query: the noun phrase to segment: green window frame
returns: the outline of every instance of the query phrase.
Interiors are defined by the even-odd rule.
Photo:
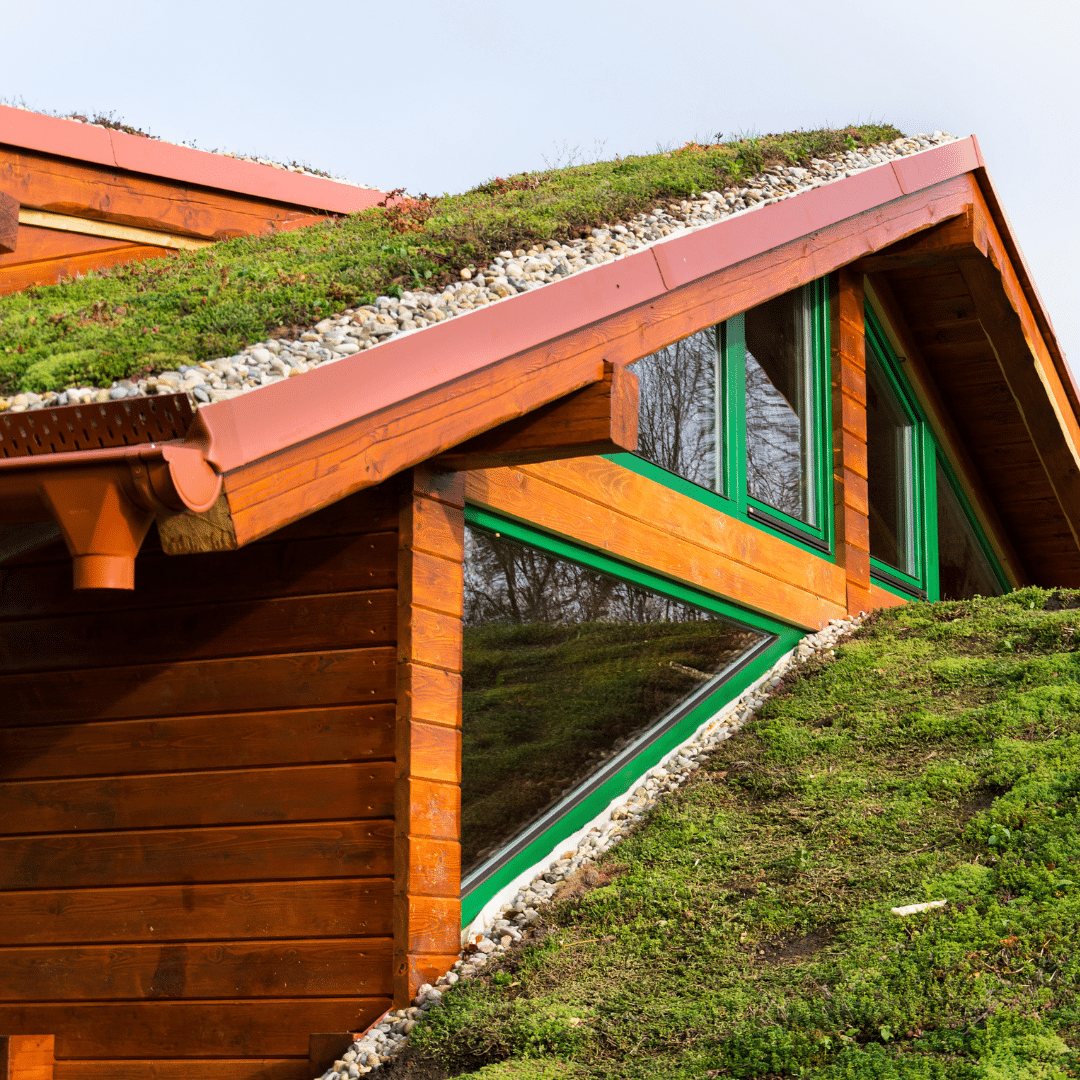
[[[941,467],[969,522],[993,573],[1004,591],[1009,591],[1011,586],[990,545],[959,479],[942,450],[874,310],[867,304],[865,308],[866,364],[874,363],[902,408],[914,424],[913,459],[910,463],[913,491],[915,573],[908,574],[871,556],[871,578],[874,584],[899,597],[940,600],[938,535],[937,464]]]
[[[713,328],[717,336],[717,412],[720,434],[717,465],[719,491],[710,490],[633,453],[607,454],[609,460],[710,507],[780,537],[816,555],[832,558],[834,551],[832,481],[829,278],[822,278],[801,287],[810,316],[811,378],[807,389],[811,413],[809,445],[810,468],[806,488],[816,512],[815,524],[809,524],[748,495],[745,384],[745,315],[737,315]]]
[[[909,571],[891,565],[870,554],[871,581],[895,595],[907,598],[928,599],[937,597],[936,482],[935,472],[936,446],[925,417],[906,380],[901,374],[897,359],[874,312],[867,305],[865,312],[866,361],[868,371],[873,364],[902,413],[912,423],[913,431],[907,468],[911,486],[910,505],[913,520],[910,531],[912,549]]]
[[[632,784],[685,741],[727,702],[737,697],[798,643],[805,631],[736,606],[682,582],[655,574],[567,539],[467,503],[465,510],[465,522],[650,590],[727,617],[770,636],[768,640],[731,675],[684,712],[677,708],[671,722],[658,724],[656,736],[628,759],[617,758],[610,773],[535,834],[527,829],[524,837],[510,844],[511,855],[479,880],[462,882],[462,925],[469,925],[490,898],[602,812],[615,799],[627,792]]]

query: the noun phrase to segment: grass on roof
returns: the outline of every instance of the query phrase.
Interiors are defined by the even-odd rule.
[[[569,887],[525,947],[491,964],[482,978],[455,986],[413,1036],[413,1046],[387,1076],[416,1080],[475,1074],[488,1080],[539,1080],[546,1077],[628,1080],[801,1077],[810,1080],[1054,1080],[1078,1074],[1080,1054],[1080,595],[1027,588],[1000,599],[920,604],[881,613],[848,644],[788,676],[759,718],[719,750],[693,780],[600,862],[601,885]],[[903,918],[889,913],[896,906],[942,899],[948,906]]]
[[[775,163],[794,163],[900,137],[901,132],[891,126],[867,126],[763,136],[703,147],[691,143],[681,150],[495,179],[464,194],[434,198],[424,196],[291,232],[224,242],[199,251],[121,267],[0,298],[0,395],[27,389],[38,393],[79,383],[107,386],[112,381],[227,355],[289,327],[308,326],[328,314],[406,289],[444,285],[470,264],[485,265],[497,252],[551,239],[566,241],[664,202],[735,184]]]

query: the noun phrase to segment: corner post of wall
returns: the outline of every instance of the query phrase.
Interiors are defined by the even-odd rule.
[[[403,496],[399,512],[396,764],[395,799],[394,1006],[408,1007],[422,982],[433,982],[455,964],[461,944],[460,874],[461,686],[464,534],[464,474],[416,468]]]
[[[845,570],[848,614],[871,610],[867,444],[864,285],[862,271],[846,266],[837,272],[837,289],[833,301],[831,360],[835,534],[837,564]]]
[[[0,1035],[0,1080],[52,1080],[54,1073],[54,1050],[55,1036],[51,1035]]]

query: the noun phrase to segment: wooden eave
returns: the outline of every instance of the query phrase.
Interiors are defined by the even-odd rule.
[[[961,238],[993,271],[972,270],[999,317],[997,375],[978,369],[988,380],[987,402],[947,388],[950,363],[926,355],[960,435],[976,440],[971,456],[984,486],[1028,574],[1040,581],[1051,568],[1059,585],[1080,581],[1080,548],[1069,499],[1080,478],[1077,392],[1007,228],[983,192],[991,188],[974,137],[872,169],[662,243],[539,289],[411,334],[289,380],[201,409],[185,440],[222,479],[221,493],[211,510],[159,513],[159,531],[167,551],[227,550],[247,543],[359,490],[442,454],[447,467],[489,466],[578,455],[626,443],[629,433],[627,384],[617,385],[612,372],[654,350],[858,260],[910,248],[914,236],[956,219],[985,221],[994,235],[984,252]],[[1000,483],[988,463],[995,456],[1025,454],[1041,468],[1040,528],[1024,527],[1033,489]],[[586,438],[565,416],[527,436],[522,418],[591,387],[596,400],[574,413],[600,422]],[[1018,409],[1004,453],[977,437],[978,417],[992,425],[1004,387]],[[899,303],[905,315],[947,299],[955,280],[914,270],[929,282],[929,296]],[[1032,371],[1048,389],[1041,402],[1033,392]],[[1047,414],[1056,417],[1050,436],[1044,431]],[[902,294],[904,269],[891,285]]]
[[[206,245],[221,239],[309,225],[329,215],[349,213],[373,206],[384,196],[381,192],[79,123],[0,106],[0,192],[17,203],[18,245],[0,240],[0,294],[16,292],[34,284],[49,284],[74,275]]]

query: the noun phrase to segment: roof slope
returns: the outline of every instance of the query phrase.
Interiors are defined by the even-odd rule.
[[[866,128],[779,135],[709,147],[687,146],[678,151],[495,180],[461,196],[400,201],[389,208],[370,210],[351,219],[271,237],[241,239],[157,263],[146,263],[0,299],[0,392],[58,390],[76,381],[104,384],[148,370],[156,371],[223,357],[286,327],[305,327],[331,313],[411,288],[426,290],[458,281],[461,267],[486,266],[502,251],[588,237],[593,229],[660,206],[685,219],[681,202],[714,190],[745,191],[753,204],[767,194],[746,184],[766,167],[822,166],[789,186],[796,189],[879,162],[879,154],[866,150],[900,134],[893,129]],[[932,144],[924,140],[898,152],[910,153]],[[835,159],[835,167],[826,170],[825,157]]]
[[[394,1078],[478,1074],[493,1080],[795,1076],[831,1080],[847,1077],[1062,1077],[1075,1074],[1080,1027],[1080,787],[1080,665],[1073,645],[1080,595],[1027,589],[999,599],[905,607],[882,613],[832,656],[819,654],[789,674],[749,725],[713,751],[696,755],[687,787],[666,796],[664,776],[625,806],[641,824],[610,853],[580,867],[521,945],[495,961],[465,963],[482,974],[449,988],[413,1034],[410,1054],[385,1072]],[[511,921],[549,888],[540,879],[518,897]],[[943,901],[944,905],[899,916],[892,909]]]

